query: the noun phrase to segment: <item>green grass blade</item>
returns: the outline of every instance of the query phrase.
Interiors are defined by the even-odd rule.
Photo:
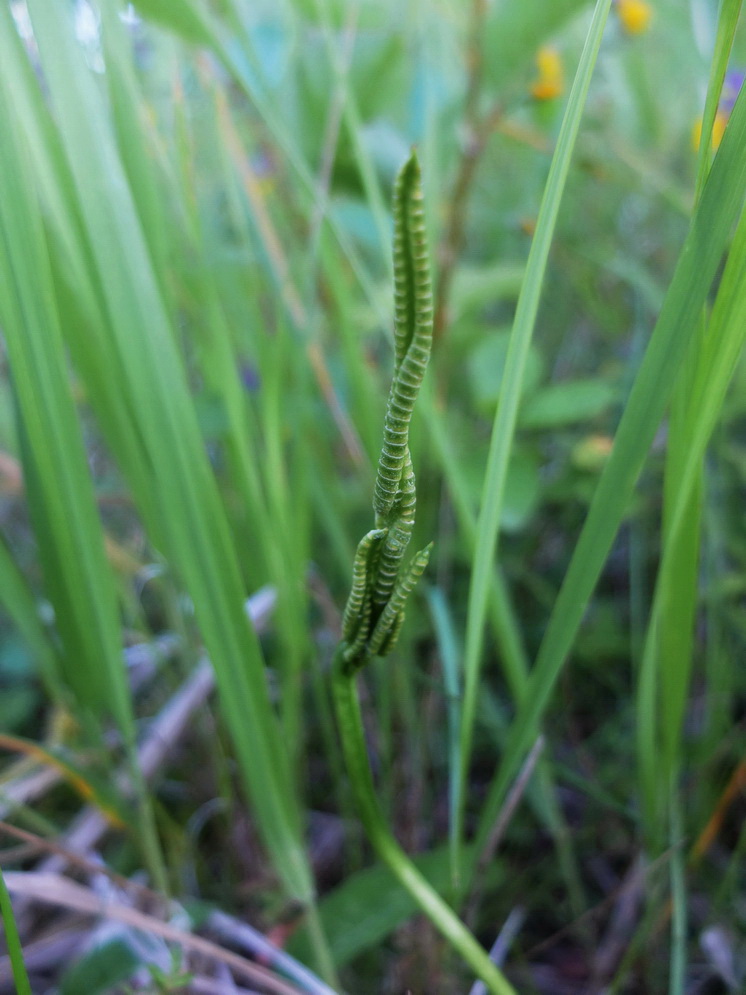
[[[670,871],[672,908],[669,995],[685,995],[686,987],[687,904],[685,839],[681,806],[681,799],[676,782],[672,777],[670,788],[670,829],[671,867]]]
[[[663,548],[652,614],[644,648],[639,696],[638,748],[646,827],[649,836],[662,846],[666,839],[663,817],[679,761],[680,738],[694,653],[694,627],[697,597],[702,501],[702,480],[690,488],[688,501],[680,527],[672,535],[670,525],[682,488],[682,475],[686,470],[691,452],[691,435],[699,419],[692,406],[692,391],[702,366],[706,317],[703,313],[672,397],[665,471],[663,517]],[[705,137],[711,134],[741,7],[741,0],[727,0],[721,5],[714,57],[712,61],[699,151],[696,190],[699,198],[710,167],[711,143]],[[737,254],[735,244],[730,255]]]
[[[210,45],[254,106],[279,149],[284,153],[297,181],[297,191],[312,202],[319,197],[317,181],[299,151],[294,137],[283,121],[283,116],[279,113],[253,73],[248,72],[245,60],[236,58],[233,50],[227,42],[219,21],[203,16],[203,10],[191,0],[186,0],[184,5],[194,9],[199,16],[201,25],[209,37]],[[322,220],[328,225],[373,307],[380,311],[380,304],[372,277],[353,240],[328,211],[324,211]],[[384,313],[380,317],[388,325],[388,315]],[[245,40],[250,47],[251,39],[247,36]]]
[[[459,823],[463,821],[464,785],[470,760],[482,657],[484,626],[506,478],[527,362],[552,238],[584,106],[610,6],[610,0],[598,0],[572,88],[546,184],[516,311],[500,396],[493,426],[487,466],[484,481],[468,604],[464,669],[464,695],[461,746],[461,770],[458,788]]]
[[[135,0],[134,6],[141,15],[173,31],[189,42],[201,45],[209,45],[211,39],[212,29],[211,17],[202,4],[196,0],[176,4],[163,0]]]
[[[746,338],[746,216],[745,212],[739,221],[700,353],[699,362],[689,391],[687,417],[683,430],[687,443],[678,467],[676,491],[671,495],[667,532],[651,614],[651,620],[644,650],[638,702],[639,754],[645,810],[651,823],[658,811],[657,800],[662,784],[662,775],[673,770],[685,707],[688,673],[685,661],[672,660],[657,673],[657,639],[662,619],[674,603],[669,588],[677,581],[673,568],[678,561],[679,543],[691,525],[691,495],[697,491],[703,457],[722,408],[726,393]],[[660,699],[660,731],[655,700]]]
[[[393,268],[389,249],[391,234],[389,215],[378,175],[362,140],[363,130],[363,122],[353,88],[348,78],[348,69],[338,51],[339,43],[328,17],[327,4],[321,0],[313,0],[321,24],[326,48],[341,95],[343,119],[351,142],[354,156],[369,206],[371,210],[380,245],[382,259],[385,261],[389,278],[393,277]]]
[[[120,155],[140,217],[149,219],[144,231],[154,265],[161,280],[165,283],[169,264],[173,262],[168,256],[170,231],[166,199],[164,195],[165,184],[158,182],[160,178],[153,167],[157,151],[147,139],[144,126],[147,115],[147,107],[138,90],[131,43],[117,10],[109,2],[101,5],[101,33],[109,102]]]
[[[488,606],[489,621],[495,638],[505,679],[516,703],[522,703],[528,689],[529,663],[521,629],[504,574],[499,565],[495,564],[492,570]],[[466,539],[468,551],[474,556],[476,536],[476,515],[465,487],[459,456],[448,435],[443,414],[433,403],[431,392],[425,391],[423,397],[429,435],[438,454],[442,473],[447,482],[460,528]],[[548,764],[542,758],[537,768],[537,780],[540,814],[555,842],[569,891],[578,915],[584,906],[579,899],[581,893],[580,876],[570,837],[558,803],[552,774]],[[460,746],[451,760],[449,791],[450,812],[449,831],[450,851],[453,863],[454,885],[457,881],[456,870],[459,859],[459,843],[457,833],[456,791],[460,773]],[[449,737],[452,726],[460,727],[460,704],[449,697],[449,714],[457,713],[449,725]]]
[[[0,205],[0,309],[8,347],[27,490],[45,574],[45,585],[53,605],[66,656],[64,675],[80,705],[94,713],[108,713],[114,716],[127,739],[134,741],[134,724],[120,654],[119,626],[114,585],[105,556],[103,538],[85,451],[71,393],[46,244],[34,193],[30,185],[28,153],[12,117],[10,88],[5,77],[0,80],[0,105],[6,125],[0,149],[0,173],[5,194]]]
[[[746,188],[746,100],[742,92],[734,107],[728,128],[693,218],[660,315],[632,389],[617,432],[612,453],[599,482],[550,620],[530,679],[526,702],[515,717],[508,746],[480,819],[479,840],[486,839],[502,800],[527,748],[531,745],[555,684],[568,655],[648,451],[663,414],[727,242],[734,219],[740,213]]]
[[[74,694],[85,729],[92,735],[98,735],[102,716],[112,716],[119,727],[129,755],[140,808],[144,852],[158,886],[165,889],[165,878],[150,807],[138,769],[135,751],[135,726],[126,673],[122,665],[118,610],[113,579],[106,558],[102,533],[82,435],[73,402],[46,241],[33,185],[28,147],[12,114],[13,90],[6,75],[0,74],[0,106],[6,125],[0,145],[0,174],[6,195],[0,205],[0,310],[7,341],[28,499],[44,572],[45,586],[55,610],[55,621],[63,644],[62,677]]]
[[[729,61],[741,12],[743,0],[721,0],[714,53],[711,64],[705,106],[703,113],[700,145],[698,151],[696,195],[699,199],[710,168],[712,151],[712,133]]]
[[[67,345],[71,349],[75,366],[87,383],[105,383],[111,371],[111,362],[95,344],[105,333],[107,321],[103,304],[90,277],[91,261],[90,249],[72,193],[73,183],[60,140],[17,32],[8,6],[0,3],[0,67],[13,91],[14,110],[29,151],[29,159],[33,162],[35,183],[48,225],[49,249],[61,311],[65,312],[64,335],[67,327],[87,329],[87,335],[67,336]],[[131,412],[123,394],[106,388],[107,405],[97,408],[97,415],[107,439],[117,438],[118,454],[132,476],[137,470],[140,480],[139,493],[146,495],[151,474],[147,461],[140,459],[139,444]]]
[[[520,625],[511,602],[507,583],[499,565],[495,564],[492,569],[488,607],[488,614],[497,643],[506,682],[515,699],[519,700],[524,693],[529,671],[529,660],[523,640]],[[477,517],[465,478],[459,454],[448,432],[447,417],[434,403],[431,391],[423,391],[423,405],[429,436],[438,456],[441,471],[447,483],[460,529],[465,537],[469,554],[475,557],[477,536]]]
[[[458,820],[455,805],[457,800],[455,786],[459,775],[460,753],[460,721],[461,717],[460,702],[460,653],[454,623],[445,598],[439,588],[428,588],[426,593],[434,628],[443,674],[444,693],[447,701],[447,746],[449,781],[449,850],[452,873],[457,866],[459,841],[456,832]]]
[[[96,82],[84,66],[66,8],[32,0],[29,7],[61,139],[75,186],[74,193],[91,251],[92,270],[87,279],[99,290],[107,322],[100,337],[88,346],[100,350],[100,360],[118,385],[115,393],[125,398],[140,449],[135,466],[122,463],[139,505],[157,525],[157,538],[192,597],[198,623],[214,664],[223,710],[263,839],[289,892],[306,903],[312,896],[313,886],[300,835],[300,815],[290,788],[288,767],[268,695],[263,662],[256,635],[246,621],[236,554],[202,443],[183,365],[138,214]],[[88,384],[99,410],[108,410],[107,383]],[[137,469],[146,462],[151,476],[145,483]],[[86,330],[69,329],[70,336],[85,335]]]
[[[0,914],[3,924],[6,944],[17,995],[33,995],[26,970],[21,945],[10,898],[3,878],[2,871],[0,871]]]
[[[31,651],[40,675],[53,699],[60,705],[63,701],[66,693],[60,678],[59,664],[40,619],[35,598],[3,538],[0,538],[0,601],[11,620],[15,624]]]

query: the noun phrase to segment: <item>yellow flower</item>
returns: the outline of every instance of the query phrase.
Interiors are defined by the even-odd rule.
[[[520,220],[520,230],[526,235],[533,237],[536,227],[536,218],[525,217]]]
[[[714,119],[711,138],[713,150],[717,150],[721,141],[728,121],[728,117],[722,110],[718,110]],[[693,148],[697,151],[700,145],[702,132],[702,118],[700,117],[696,122],[692,130],[692,142]]]
[[[536,79],[531,83],[530,91],[533,97],[538,100],[549,100],[560,96],[564,89],[564,77],[562,61],[559,52],[553,47],[541,47],[536,56],[536,65],[538,72]]]
[[[630,34],[640,34],[648,30],[652,15],[651,5],[645,0],[617,0],[616,8],[619,19],[625,31]]]
[[[571,454],[572,463],[579,470],[590,472],[599,472],[608,460],[613,447],[613,439],[606,435],[594,434],[581,439],[574,447]]]

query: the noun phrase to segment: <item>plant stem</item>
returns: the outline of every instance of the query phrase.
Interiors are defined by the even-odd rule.
[[[305,906],[305,920],[310,940],[316,958],[316,968],[323,981],[340,991],[340,985],[332,955],[319,914],[318,907],[314,899]]]
[[[678,795],[677,780],[678,771],[675,767],[669,777],[670,840],[671,844],[670,878],[672,913],[669,991],[669,995],[682,995],[685,987],[687,923],[687,902],[685,860],[683,840],[683,820],[680,800]]]
[[[344,758],[363,828],[377,854],[444,937],[472,968],[493,995],[516,995],[515,991],[472,934],[417,869],[395,840],[386,823],[378,805],[367,753],[362,719],[355,681],[356,667],[344,662],[342,643],[335,653],[332,668],[332,691]]]

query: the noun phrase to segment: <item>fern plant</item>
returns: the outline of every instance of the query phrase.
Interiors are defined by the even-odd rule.
[[[414,555],[406,566],[404,560],[414,526],[416,501],[415,479],[409,447],[409,423],[426,369],[432,344],[432,298],[423,211],[421,171],[414,151],[397,176],[394,192],[395,365],[384,422],[384,434],[374,493],[375,527],[360,540],[354,561],[351,591],[344,611],[342,638],[334,657],[332,672],[333,695],[345,762],[363,826],[376,852],[444,936],[494,994],[511,995],[514,990],[463,923],[424,878],[396,842],[380,810],[368,760],[359,701],[356,689],[356,674],[375,656],[385,656],[394,649],[403,623],[407,600],[427,565],[432,543]]]
[[[419,162],[414,152],[398,174],[394,190],[395,369],[387,403],[383,441],[374,490],[375,528],[364,536],[358,547],[353,568],[353,583],[343,619],[344,661],[348,670],[358,669],[373,655],[385,656],[394,648],[402,625],[406,601],[428,562],[430,546],[418,553],[404,571],[402,565],[414,526],[416,502],[415,478],[408,444],[409,424],[432,346],[432,297],[426,243]]]

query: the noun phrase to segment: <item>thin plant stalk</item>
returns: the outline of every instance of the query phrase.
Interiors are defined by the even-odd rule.
[[[367,836],[377,854],[444,937],[484,983],[489,991],[498,995],[516,995],[515,990],[489,958],[488,954],[450,907],[432,887],[397,843],[388,827],[379,807],[369,764],[355,675],[346,670],[343,644],[337,649],[333,662],[332,686],[335,708],[345,762],[355,798],[358,813]]]

